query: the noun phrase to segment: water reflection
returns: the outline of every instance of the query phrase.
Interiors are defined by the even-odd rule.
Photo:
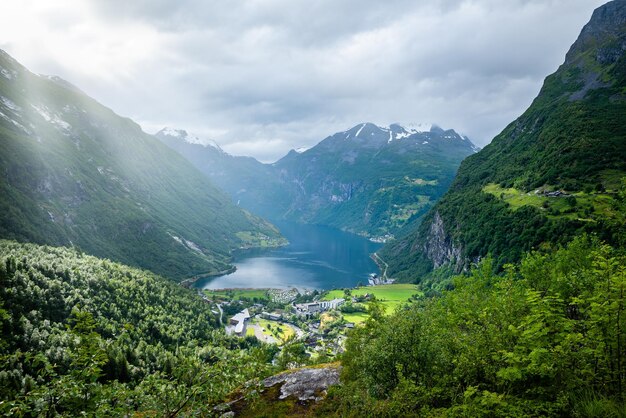
[[[285,288],[289,287],[325,289],[355,286],[358,282],[366,283],[369,273],[377,271],[377,267],[368,255],[379,249],[381,245],[358,236],[327,227],[286,223],[277,223],[282,233],[290,242],[289,246],[276,250],[247,252],[238,256],[235,262],[238,271],[229,275],[202,280],[196,283],[196,287],[213,289],[226,288]]]

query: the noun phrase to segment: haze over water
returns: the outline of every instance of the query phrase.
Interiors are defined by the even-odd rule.
[[[382,245],[359,236],[328,227],[287,223],[276,223],[282,233],[290,242],[288,246],[272,250],[247,252],[238,255],[235,260],[237,271],[228,275],[204,279],[196,282],[195,287],[210,289],[233,288],[282,288],[295,287],[299,289],[329,289],[355,286],[360,282],[366,285],[369,273],[380,271],[369,255],[378,250]]]

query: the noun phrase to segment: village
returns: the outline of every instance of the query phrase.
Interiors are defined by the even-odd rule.
[[[205,290],[201,293],[205,300],[215,306],[214,313],[218,314],[227,334],[243,338],[254,338],[262,343],[275,344],[279,347],[295,343],[303,345],[307,356],[311,359],[332,359],[344,351],[346,337],[349,331],[363,324],[369,317],[368,306],[375,302],[380,304],[388,314],[420,295],[415,285],[403,284],[394,284],[389,280],[384,280],[375,275],[370,275],[369,286],[361,286],[351,289],[334,289],[329,291],[286,289],[237,289]]]

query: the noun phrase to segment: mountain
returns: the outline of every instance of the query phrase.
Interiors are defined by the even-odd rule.
[[[234,206],[228,197],[185,160],[130,120],[119,116],[60,78],[33,74],[4,52],[0,53],[0,237],[46,244],[75,246],[88,253],[145,268],[174,279],[228,269],[231,249],[277,242],[280,234],[272,225]]]
[[[426,125],[406,128],[396,124],[386,127],[380,127],[370,123],[362,123],[348,130],[328,137],[310,149],[293,150],[274,164],[262,164],[251,158],[230,156],[216,146],[196,144],[185,131],[163,129],[156,136],[186,157],[235,199],[242,206],[269,219],[284,219],[332,226],[371,237],[384,237],[398,232],[406,225],[417,220],[447,189],[462,159],[478,150],[469,139],[451,130],[444,130],[436,126]]]
[[[524,252],[542,245],[567,242],[574,236],[583,232],[593,232],[614,245],[625,246],[624,178],[626,171],[626,0],[612,1],[597,9],[567,54],[564,62],[555,73],[547,77],[539,94],[528,109],[516,120],[510,124],[481,151],[469,157],[462,163],[449,191],[425,217],[423,223],[402,239],[387,246],[382,253],[389,265],[389,273],[406,279],[413,279],[440,267],[458,271],[466,268],[470,262],[490,254],[494,256],[498,269],[505,263],[518,261]]]
[[[185,157],[194,166],[210,178],[212,182],[228,193],[237,205],[247,209],[260,216],[278,219],[276,205],[285,206],[290,201],[289,187],[277,176],[276,171],[271,165],[262,163],[252,157],[234,156],[225,152],[213,141],[198,138],[181,129],[164,128],[155,135],[162,142]]]
[[[396,124],[386,127],[380,127],[370,123],[363,123],[346,131],[337,133],[327,138],[312,148],[301,153],[293,151],[274,164],[282,179],[296,186],[294,199],[290,204],[285,215],[301,221],[324,224],[369,236],[382,236],[396,233],[405,225],[421,216],[447,189],[462,159],[477,151],[471,141],[452,130],[444,130],[435,126],[429,126],[408,129]]]

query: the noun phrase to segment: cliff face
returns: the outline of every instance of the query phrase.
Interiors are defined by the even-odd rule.
[[[433,264],[433,268],[438,268],[446,264],[456,264],[457,271],[463,265],[462,250],[460,246],[455,245],[453,237],[446,232],[443,220],[438,212],[436,212],[431,223],[422,249]]]
[[[626,50],[626,40],[623,33],[626,22],[626,9],[624,0],[614,0],[595,10],[590,20],[583,28],[578,38],[567,53],[564,65],[567,66],[575,63],[584,52],[591,50],[595,50],[595,60],[602,65],[616,63]],[[600,44],[599,48],[595,47]]]
[[[382,255],[389,264],[389,274],[406,279],[416,279],[434,269],[449,265],[451,271],[460,271],[472,261],[489,254],[494,257],[496,267],[519,260],[525,253],[543,244],[562,244],[581,232],[592,232],[613,245],[626,245],[625,219],[620,195],[621,178],[626,176],[626,53],[626,0],[616,0],[597,9],[569,51],[564,62],[555,73],[547,77],[539,94],[528,109],[482,150],[463,161],[449,190],[424,218],[423,223],[383,249]]]

